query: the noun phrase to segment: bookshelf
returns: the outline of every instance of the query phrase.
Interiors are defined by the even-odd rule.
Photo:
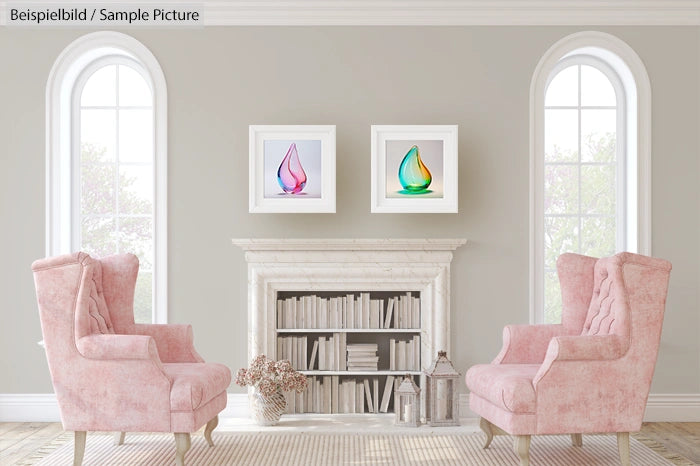
[[[295,369],[305,374],[309,382],[307,390],[301,394],[287,393],[287,408],[289,413],[322,413],[326,414],[357,413],[375,414],[393,412],[393,391],[404,374],[410,373],[419,383],[421,371],[421,302],[420,291],[400,291],[281,291],[276,294],[276,359],[289,359]]]
[[[248,298],[247,302],[248,360],[262,354],[272,357],[277,355],[277,337],[282,336],[307,336],[307,355],[310,356],[309,340],[342,332],[347,338],[347,342],[377,342],[380,361],[382,357],[382,342],[404,334],[420,336],[420,361],[422,366],[428,366],[439,350],[450,350],[450,266],[454,251],[466,243],[466,239],[456,238],[243,238],[231,240],[243,253],[247,269]],[[420,329],[354,329],[328,325],[324,328],[310,328],[306,325],[287,328],[277,326],[277,299],[301,295],[312,295],[330,297],[369,292],[373,298],[410,292],[420,298]],[[380,365],[374,374],[334,371],[325,371],[322,375],[309,370],[307,375],[320,379],[337,376],[339,381],[375,376],[384,383],[388,376],[397,376],[396,371],[387,374]],[[425,399],[421,399],[421,410],[424,414]]]

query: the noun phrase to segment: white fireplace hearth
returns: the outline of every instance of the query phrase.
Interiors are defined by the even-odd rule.
[[[446,350],[450,355],[450,265],[454,250],[466,243],[466,239],[232,239],[233,244],[243,249],[248,266],[248,352],[249,360],[260,354],[276,357],[276,342],[277,294],[283,292],[379,292],[384,291],[407,292],[420,292],[420,352],[421,370],[429,366],[439,350]]]

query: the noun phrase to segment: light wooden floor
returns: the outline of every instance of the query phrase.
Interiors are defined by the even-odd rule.
[[[13,465],[32,455],[40,447],[50,442],[63,433],[60,423],[0,423],[0,466]],[[634,437],[645,437],[661,444],[669,451],[677,454],[696,464],[700,464],[700,423],[645,423],[640,433]]]

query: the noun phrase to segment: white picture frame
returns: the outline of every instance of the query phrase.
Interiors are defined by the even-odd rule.
[[[458,125],[371,125],[371,213],[458,213]],[[428,169],[431,177],[423,177],[428,184],[416,184],[399,176],[400,172],[406,174],[400,169],[402,161],[409,155],[409,151],[413,153],[409,161],[414,160],[417,153],[423,167]]]
[[[249,125],[249,213],[336,213],[336,125]],[[299,172],[299,165],[303,168]]]

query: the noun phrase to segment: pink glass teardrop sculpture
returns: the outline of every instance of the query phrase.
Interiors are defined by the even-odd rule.
[[[277,176],[278,182],[280,186],[286,193],[297,194],[303,190],[307,181],[307,177],[301,165],[298,154],[296,144],[292,142],[287,152],[278,169]]]

